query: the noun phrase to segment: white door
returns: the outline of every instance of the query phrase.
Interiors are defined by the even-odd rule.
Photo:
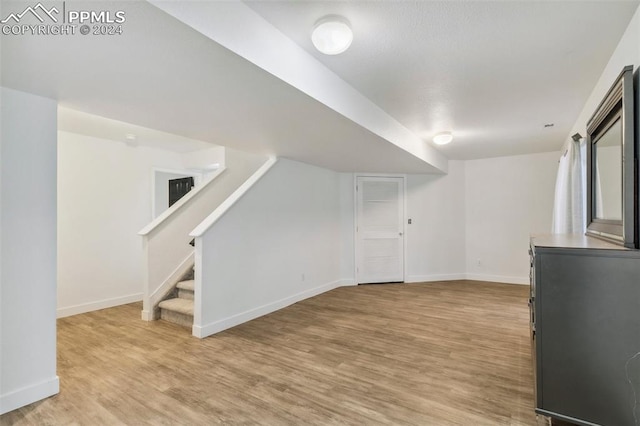
[[[357,204],[356,242],[357,262],[357,283],[404,282],[404,177],[358,177],[356,182]]]

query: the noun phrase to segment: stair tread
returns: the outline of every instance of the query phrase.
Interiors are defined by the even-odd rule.
[[[177,286],[178,289],[194,291],[194,280],[186,280],[178,283]]]
[[[159,303],[159,308],[181,313],[185,315],[189,315],[193,316],[194,310],[194,305],[193,300],[186,299],[180,298],[175,298],[171,299],[167,299]]]

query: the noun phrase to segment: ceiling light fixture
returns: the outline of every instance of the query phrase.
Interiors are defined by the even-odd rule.
[[[449,143],[453,140],[453,136],[451,132],[440,132],[433,137],[433,142],[438,145],[444,145]]]
[[[137,137],[136,135],[131,133],[127,133],[126,135],[125,133],[125,139],[124,141],[126,145],[133,147],[137,146]]]
[[[321,53],[328,55],[337,55],[347,50],[353,41],[353,34],[349,22],[344,18],[339,16],[331,15],[323,18],[316,22],[311,38],[314,45]]]

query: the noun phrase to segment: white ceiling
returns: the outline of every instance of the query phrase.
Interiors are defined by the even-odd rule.
[[[250,7],[409,129],[428,141],[434,131],[453,129],[457,140],[441,149],[449,158],[466,159],[559,150],[639,2],[546,2],[397,2],[273,1],[249,3]],[[127,17],[123,36],[10,36],[2,36],[2,85],[59,100],[61,106],[189,138],[270,155],[277,155],[341,171],[428,173],[438,170],[288,84],[146,2],[135,1],[115,2],[74,2],[75,8],[93,10],[126,9]],[[326,57],[313,50],[308,37],[316,19],[335,12],[351,19],[356,35],[350,50],[340,56]],[[3,13],[26,3],[1,0]],[[185,2],[185,7],[198,8],[205,3]],[[551,130],[542,128],[548,121],[556,124]],[[254,37],[250,27],[246,29],[246,38]]]
[[[58,130],[102,139],[111,140],[137,146],[142,146],[182,153],[197,151],[216,147],[213,144],[184,137],[179,135],[167,133],[121,121],[109,119],[99,116],[62,107],[58,107]],[[135,141],[126,140],[126,135],[135,135]]]
[[[388,113],[419,136],[430,141],[433,134],[443,130],[454,130],[455,142],[439,149],[451,159],[469,159],[559,150],[628,24],[638,5],[638,1],[244,1],[255,11]],[[342,15],[351,22],[355,38],[349,50],[338,56],[325,56],[315,51],[310,40],[310,33],[316,20],[330,14]],[[553,128],[543,128],[546,123],[554,123]]]
[[[30,36],[2,37],[2,86],[56,99],[64,107],[189,138],[262,154],[281,156],[340,171],[429,173],[438,172],[436,168],[390,143],[216,43],[146,2],[74,2],[74,8],[90,10],[125,10],[127,19],[121,36]],[[25,2],[7,2],[3,0],[2,11],[23,10]]]

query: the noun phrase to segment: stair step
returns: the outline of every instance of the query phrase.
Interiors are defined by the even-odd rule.
[[[190,300],[194,300],[194,280],[186,280],[178,283],[176,287],[178,291],[178,298]]]
[[[182,281],[177,284],[177,288],[183,290],[194,291],[194,280],[184,280],[186,281]]]
[[[193,327],[193,300],[189,300],[184,298],[175,298],[162,301],[158,306],[160,309],[160,318],[166,321],[174,323],[182,326],[189,327]]]
[[[194,301],[182,298],[174,298],[172,299],[168,299],[163,301],[158,305],[160,309],[179,313],[185,315],[193,316],[194,308]]]
[[[194,292],[192,291],[180,289],[178,289],[178,298],[183,299],[190,300],[194,300]]]

